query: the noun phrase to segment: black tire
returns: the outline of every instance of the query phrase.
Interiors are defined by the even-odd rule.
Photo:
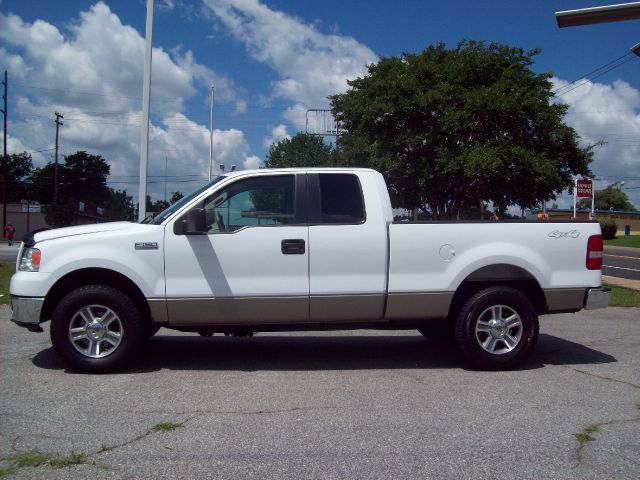
[[[435,321],[427,324],[418,329],[418,332],[428,339],[431,342],[437,344],[445,344],[454,342],[454,323],[448,319],[444,319],[436,322]]]
[[[160,330],[161,326],[162,325],[154,324],[147,324],[146,328],[145,329],[145,335],[147,339],[151,338]]]
[[[455,330],[455,341],[468,361],[477,368],[489,370],[504,370],[513,368],[522,363],[532,352],[537,342],[539,330],[538,318],[535,309],[529,299],[518,290],[505,286],[496,286],[479,291],[466,301],[457,315]]]
[[[137,353],[145,338],[146,330],[140,314],[135,304],[127,295],[111,287],[99,285],[91,285],[71,291],[60,301],[53,312],[50,331],[52,343],[59,356],[72,368],[78,371],[88,373],[105,373],[117,371],[129,366]],[[72,341],[72,334],[76,335]]]

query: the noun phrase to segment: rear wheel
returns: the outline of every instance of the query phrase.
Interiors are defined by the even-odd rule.
[[[537,342],[539,329],[538,319],[535,309],[527,297],[513,287],[497,286],[482,290],[468,299],[458,313],[455,328],[455,340],[465,356],[473,365],[482,369],[499,370],[512,368],[523,362],[531,353]]]
[[[137,308],[131,299],[120,291],[100,284],[75,289],[63,298],[53,312],[50,332],[53,345],[60,357],[71,367],[81,372],[94,373],[102,373],[116,371],[129,365],[146,336],[147,332]]]

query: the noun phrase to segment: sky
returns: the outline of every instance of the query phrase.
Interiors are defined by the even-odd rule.
[[[414,0],[293,1],[279,0],[155,0],[148,191],[156,201],[175,191],[188,192],[202,185],[208,177],[211,84],[215,85],[213,149],[214,164],[241,169],[261,167],[270,144],[306,130],[306,110],[330,108],[327,96],[347,90],[347,80],[366,74],[366,64],[405,52],[416,53],[439,41],[452,48],[463,39],[495,41],[528,49],[541,48],[532,67],[536,72],[552,72],[557,99],[570,106],[565,121],[577,130],[583,146],[603,141],[595,150],[596,189],[618,181],[636,207],[640,207],[640,58],[628,52],[640,40],[640,20],[559,29],[553,12],[602,5],[601,1],[486,0],[481,2]],[[82,150],[101,155],[111,164],[110,187],[125,190],[137,200],[139,168],[146,0],[0,0],[0,69],[9,71],[7,153],[31,152],[36,167],[52,161],[55,136],[54,111],[64,114],[60,131],[60,156]],[[558,199],[559,206],[569,206],[571,199],[565,195]]]

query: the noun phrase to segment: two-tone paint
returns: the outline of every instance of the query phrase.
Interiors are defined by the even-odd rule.
[[[370,325],[391,326],[400,321],[446,318],[458,291],[472,281],[493,284],[524,282],[541,292],[540,313],[581,310],[587,303],[590,290],[601,287],[601,271],[585,268],[587,238],[600,233],[598,223],[500,222],[433,222],[396,225],[384,179],[378,172],[366,169],[284,169],[235,172],[224,177],[167,216],[160,225],[120,222],[44,231],[34,235],[31,243],[43,253],[39,272],[18,272],[12,277],[10,289],[14,306],[13,319],[21,324],[37,324],[49,319],[50,309],[38,308],[57,287],[79,272],[89,272],[99,284],[102,272],[113,272],[128,282],[122,288],[133,288],[146,300],[153,322],[180,328],[223,325],[299,327],[303,325]],[[177,233],[176,225],[186,213],[214,193],[249,176],[294,175],[296,179],[296,205],[307,213],[292,225],[248,226],[233,232],[187,235]],[[365,221],[355,224],[321,224],[307,210],[312,209],[310,178],[324,172],[357,175],[366,211]],[[283,240],[304,242],[304,252],[290,256],[283,253]]]

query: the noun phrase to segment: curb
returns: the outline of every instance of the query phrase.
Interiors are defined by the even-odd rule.
[[[611,285],[618,286],[631,289],[640,291],[640,280],[636,280],[626,279],[622,278],[603,275],[602,278],[602,282]]]

